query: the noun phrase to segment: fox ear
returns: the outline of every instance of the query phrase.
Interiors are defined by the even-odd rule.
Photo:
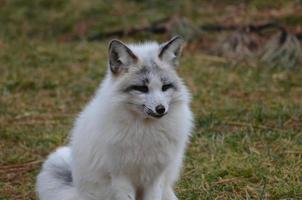
[[[109,45],[109,66],[112,73],[117,75],[118,74],[123,71],[127,72],[129,68],[131,65],[136,63],[138,59],[137,58],[134,54],[125,44],[118,40],[112,40]]]
[[[180,36],[175,36],[169,41],[161,45],[159,56],[160,59],[175,67],[178,66],[178,61],[180,56],[184,41]]]

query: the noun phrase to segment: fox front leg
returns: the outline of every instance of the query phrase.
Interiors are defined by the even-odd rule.
[[[144,199],[145,200],[162,200],[163,189],[163,185],[162,180],[160,177],[159,180],[156,181],[151,185],[145,188]]]
[[[175,194],[172,187],[170,186],[165,186],[163,193],[163,197],[162,200],[178,200],[178,199]]]
[[[130,181],[128,180],[124,177],[115,177],[111,179],[113,180],[112,181],[109,198],[108,200],[135,200],[135,190]]]

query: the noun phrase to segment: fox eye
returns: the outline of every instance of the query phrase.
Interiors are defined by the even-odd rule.
[[[169,89],[174,87],[174,85],[170,83],[171,84],[166,84],[162,86],[162,91],[167,91]]]
[[[135,90],[143,93],[148,93],[149,90],[147,86],[141,85],[133,85],[132,87],[131,85],[131,90]]]

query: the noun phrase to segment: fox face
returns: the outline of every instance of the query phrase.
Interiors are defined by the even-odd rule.
[[[131,82],[127,81],[122,83],[121,91],[125,97],[125,102],[129,105],[127,106],[131,108],[138,112],[143,112],[144,116],[156,118],[161,118],[169,112],[170,105],[176,98],[178,94],[179,85],[174,73],[166,69],[162,69],[154,63],[150,66],[145,66],[141,69],[130,75]]]
[[[165,43],[160,45],[156,43],[150,43],[138,45],[131,45],[127,46],[118,40],[114,40],[110,43],[109,50],[109,64],[110,72],[114,85],[118,101],[128,110],[134,114],[143,118],[153,118],[158,119],[169,113],[170,109],[173,109],[173,105],[182,100],[184,87],[181,80],[178,76],[175,69],[178,64],[178,60],[182,47],[183,41],[180,37],[176,37]]]

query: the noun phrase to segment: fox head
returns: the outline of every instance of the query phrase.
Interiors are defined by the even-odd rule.
[[[115,92],[116,99],[128,110],[132,113],[140,117],[157,119],[163,117],[169,113],[177,103],[187,100],[188,92],[176,72],[176,67],[177,67],[184,40],[178,36],[163,44],[151,43],[147,43],[132,45],[127,45],[118,40],[111,40],[109,47],[109,74],[111,78]]]

